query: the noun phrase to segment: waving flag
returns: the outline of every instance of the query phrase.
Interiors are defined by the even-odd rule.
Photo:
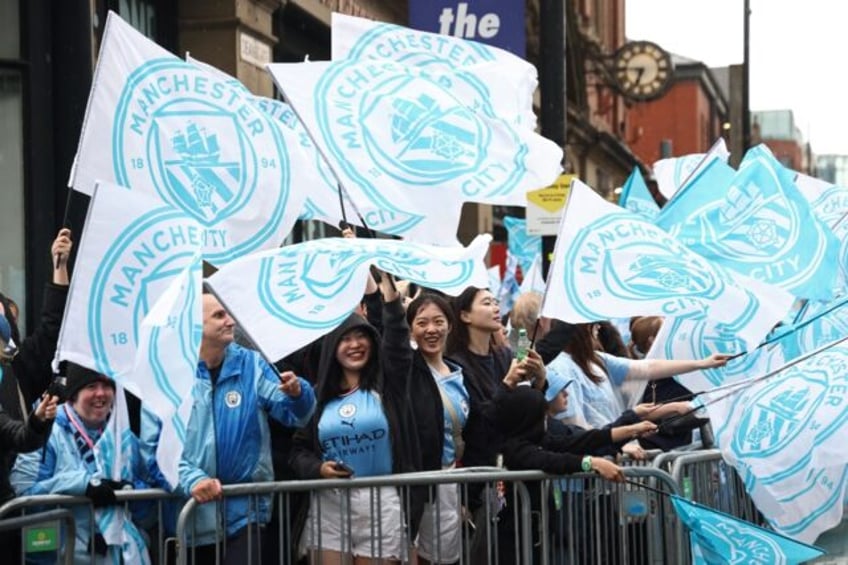
[[[542,250],[542,241],[540,236],[529,235],[526,230],[526,220],[509,216],[504,216],[503,221],[507,234],[508,252],[518,260],[522,273],[527,274],[536,258],[541,256]]]
[[[807,201],[802,197],[792,181],[791,174],[775,160],[764,153],[751,150],[727,190],[695,190],[697,179],[675,199],[667,204],[656,221],[658,225],[676,234],[680,241],[707,258],[750,277],[779,286],[801,298],[828,300],[832,297],[837,271],[838,242],[830,229],[814,216]]]
[[[652,221],[658,216],[660,209],[649,190],[640,172],[638,167],[634,167],[633,171],[624,184],[619,200],[619,205],[624,208],[644,217],[647,220]]]
[[[498,297],[501,313],[504,315],[510,312],[520,291],[520,287],[517,278],[517,272],[519,265],[518,258],[507,252],[507,260],[503,279],[499,288],[499,292],[496,296]]]
[[[204,258],[217,266],[249,252],[278,246],[290,231],[303,205],[304,189],[294,190],[294,183],[299,177],[291,160],[289,143],[264,113],[257,109],[242,89],[233,87],[230,81],[214,75],[167,52],[111,12],[107,21],[70,184],[76,190],[90,195],[98,178],[138,191],[153,193],[201,223]]]
[[[429,70],[451,70],[495,63],[502,72],[502,81],[493,88],[482,85],[472,85],[470,81],[459,85],[477,105],[490,107],[495,114],[526,129],[533,130],[537,124],[533,108],[533,95],[538,83],[536,67],[508,51],[452,36],[421,31],[333,12],[331,23],[332,60],[350,59],[355,60],[386,59]]]
[[[786,353],[787,361],[797,358],[802,355],[831,343],[848,335],[848,298],[842,297],[830,302],[814,302],[810,301],[804,304],[795,319],[793,325],[784,330],[785,336],[780,340]]]
[[[220,70],[187,55],[186,61],[225,81],[233,88],[241,91],[246,99],[251,101],[257,111],[264,113],[270,124],[279,128],[279,135],[284,141],[290,155],[292,186],[305,195],[305,202],[298,218],[302,220],[321,220],[336,226],[343,218],[340,207],[337,181],[328,165],[312,142],[311,138],[289,105],[279,100],[254,95],[239,81]],[[349,218],[350,223],[355,223],[355,218]]]
[[[707,319],[695,319],[686,317],[666,318],[655,339],[651,349],[651,358],[674,359],[703,359],[715,353],[733,355],[745,352],[745,354],[732,359],[723,367],[701,370],[678,375],[674,378],[692,391],[700,391],[764,375],[785,364],[784,351],[779,343],[750,349],[735,333],[734,329],[727,325]]]
[[[724,269],[687,248],[660,228],[634,214],[606,201],[582,182],[573,181],[557,241],[542,314],[572,323],[588,322],[635,315],[693,316],[704,317],[731,327],[749,347],[754,347],[783,316],[792,303],[792,297],[786,292]]]
[[[693,563],[700,565],[729,565],[745,563],[749,565],[796,565],[823,555],[824,551],[816,547],[801,543],[782,535],[672,494],[671,500],[678,516],[688,529],[693,550]]]
[[[736,467],[755,503],[776,529],[801,541],[812,541],[822,532],[841,521],[848,457],[844,448],[844,439],[848,426],[848,413],[844,391],[848,385],[848,351],[843,338],[834,344],[816,351],[780,372],[779,376],[753,383],[730,395],[722,391],[702,395],[714,425],[716,439],[725,460]]]
[[[548,185],[560,174],[561,148],[531,131],[517,127],[478,106],[456,85],[497,83],[498,77],[483,72],[499,72],[492,63],[469,70],[432,72],[386,60],[274,64],[267,66],[275,81],[303,123],[344,188],[357,200],[351,190],[357,186],[365,200],[355,202],[355,207],[383,211],[368,227],[412,240],[447,245],[456,245],[456,230],[463,201],[520,206],[526,205],[526,191]]]
[[[192,404],[191,391],[197,369],[202,328],[202,268],[200,255],[195,255],[184,269],[173,278],[144,318],[139,329],[138,347],[132,372],[125,381],[127,388],[143,400],[144,406],[157,416],[162,426],[156,454],[160,470],[171,485],[178,485],[178,466],[185,441],[185,430]]]
[[[150,195],[101,182],[93,195],[81,239],[56,353],[57,360],[69,360],[124,382],[135,365],[142,320],[175,278],[189,266],[201,252],[203,244],[203,229],[196,220],[183,211],[167,205]]]
[[[532,291],[544,295],[546,286],[543,274],[542,258],[540,254],[533,262],[529,270],[525,271],[524,270],[522,282],[520,286],[520,292],[521,294]]]
[[[654,163],[653,168],[659,191],[666,199],[672,199],[679,190],[692,179],[696,177],[703,169],[716,160],[726,164],[730,154],[723,138],[719,138],[706,154],[692,154],[680,157],[663,159]]]
[[[483,262],[491,237],[480,235],[466,248],[441,248],[397,240],[328,238],[309,241],[249,256],[216,272],[207,282],[217,296],[269,360],[277,360],[333,330],[345,319],[359,302],[364,291],[370,265],[425,287],[456,295],[469,285],[485,288],[488,281],[487,269]]]

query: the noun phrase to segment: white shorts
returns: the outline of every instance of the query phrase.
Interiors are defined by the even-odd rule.
[[[302,538],[305,549],[314,550],[320,549],[352,554],[352,556],[400,560],[403,555],[403,516],[399,494],[395,487],[376,487],[372,488],[322,490],[310,498],[310,509]]]
[[[425,504],[417,540],[418,555],[432,563],[453,563],[460,560],[462,527],[460,527],[461,519],[460,515],[458,486],[454,484],[440,484],[438,488],[438,506],[435,502]]]

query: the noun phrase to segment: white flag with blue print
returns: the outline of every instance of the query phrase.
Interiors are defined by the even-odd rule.
[[[726,163],[730,155],[723,138],[719,138],[706,154],[691,154],[679,157],[662,159],[654,163],[653,168],[659,191],[666,199],[672,199],[680,189],[692,179],[705,167],[715,160]]]
[[[265,114],[257,109],[245,92],[222,78],[180,59],[155,44],[111,11],[107,20],[74,165],[69,182],[75,190],[91,195],[96,180],[106,180],[139,192],[151,193],[191,216],[204,227],[201,233],[205,259],[217,266],[249,252],[278,246],[290,231],[302,208],[304,189],[293,186],[300,173],[293,173],[290,144]]]
[[[361,300],[371,265],[416,284],[456,296],[469,285],[485,288],[488,281],[487,269],[483,261],[492,237],[480,235],[466,248],[443,248],[397,240],[328,238],[309,241],[248,256],[218,271],[208,279],[207,283],[237,321],[268,359],[276,361],[331,331],[341,323]]]
[[[713,261],[753,278],[779,286],[801,298],[826,300],[831,298],[836,281],[839,244],[832,231],[813,214],[808,203],[794,185],[791,173],[767,153],[751,150],[728,188],[714,186],[712,190],[696,187],[697,180],[664,208],[657,220],[658,225],[675,234],[684,244]]]
[[[745,354],[732,359],[723,367],[695,371],[678,375],[674,379],[694,392],[709,390],[716,387],[764,375],[782,366],[785,362],[784,351],[779,342],[754,348],[750,347],[736,335],[735,329],[731,326],[703,318],[671,317],[665,319],[652,345],[650,358],[675,359],[703,359],[715,353],[728,355]]]
[[[56,352],[56,360],[68,360],[111,376],[122,383],[129,377],[135,364],[142,321],[173,280],[192,264],[202,251],[203,229],[195,219],[183,211],[166,204],[154,196],[105,183],[98,183],[90,204],[81,238]]]
[[[241,82],[218,69],[187,55],[186,60],[207,72],[227,81],[234,88],[242,91],[247,99],[251,100],[255,108],[265,114],[270,123],[277,126],[290,154],[290,159],[293,189],[303,194],[305,198],[299,217],[302,220],[321,220],[336,226],[343,218],[339,204],[338,184],[325,160],[318,151],[307,132],[289,105],[279,100],[253,95]],[[357,224],[357,219],[353,215],[348,221]]]
[[[495,63],[501,71],[502,82],[493,86],[459,83],[458,87],[467,89],[468,96],[475,100],[475,104],[490,106],[495,114],[526,129],[533,130],[536,126],[536,118],[533,109],[533,96],[538,84],[537,70],[535,66],[507,51],[473,41],[447,35],[416,30],[393,24],[384,23],[333,12],[331,22],[332,60],[351,59],[355,60],[386,59],[432,71],[466,68]]]
[[[543,296],[545,292],[545,281],[543,275],[542,257],[540,255],[536,257],[529,270],[524,272],[522,282],[520,286],[520,293],[522,294],[528,292],[536,292]]]
[[[504,275],[497,297],[498,297],[500,309],[502,316],[510,312],[520,292],[520,286],[517,280],[517,270],[519,266],[519,262],[517,257],[508,252]]]
[[[530,269],[537,257],[541,257],[542,251],[542,241],[540,236],[528,235],[526,228],[526,220],[521,218],[517,218],[510,216],[504,216],[503,223],[507,233],[508,252],[517,259],[522,270],[525,275]]]
[[[813,541],[819,533],[836,524],[842,516],[842,503],[845,491],[845,471],[848,455],[844,448],[844,439],[848,426],[848,399],[843,392],[848,389],[848,346],[838,343],[803,360],[772,377],[748,386],[729,396],[723,390],[702,395],[714,425],[716,439],[725,460],[737,468],[757,506],[779,531],[803,541]]]
[[[98,470],[101,474],[100,478],[133,483],[138,455],[136,444],[136,439],[129,426],[129,419],[124,390],[118,383],[115,393],[113,409],[100,437],[95,443],[93,452]],[[109,547],[110,561],[117,563],[134,563],[145,565],[151,563],[145,540],[123,504],[95,509],[95,518],[98,530]]]
[[[783,330],[780,342],[785,353],[787,361],[797,358],[806,353],[813,351],[848,335],[848,297],[843,296],[830,302],[807,301],[800,310],[791,326],[781,328],[777,331]]]
[[[197,369],[202,328],[202,263],[200,255],[195,255],[191,261],[169,284],[144,318],[139,329],[138,346],[133,370],[125,380],[125,386],[143,401],[145,407],[157,416],[161,423],[161,433],[156,455],[160,470],[171,485],[179,484],[178,471],[191,404],[191,390]]]
[[[632,172],[623,185],[619,201],[620,206],[642,216],[647,220],[652,221],[658,216],[660,209],[649,190],[647,185],[644,180],[638,167],[634,167]]]
[[[494,265],[488,269],[488,288],[494,296],[498,296],[500,291],[501,284],[500,269],[500,265]]]
[[[548,279],[548,289],[542,311],[543,315],[575,324],[635,315],[690,316],[702,317],[734,327],[738,337],[749,347],[755,346],[784,315],[792,303],[792,296],[780,289],[731,272],[695,253],[663,230],[635,214],[606,201],[585,184],[575,179],[572,183]]]
[[[270,64],[268,68],[285,98],[297,114],[358,209],[380,210],[381,214],[368,223],[370,228],[416,241],[455,246],[459,213],[464,202],[526,206],[526,191],[550,184],[559,175],[562,152],[557,145],[533,132],[515,126],[470,99],[456,84],[486,84],[499,78],[493,63],[468,70],[448,70],[433,72],[387,60]],[[363,200],[353,193],[355,186]]]

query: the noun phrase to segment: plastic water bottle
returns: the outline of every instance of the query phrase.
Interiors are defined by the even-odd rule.
[[[518,336],[516,348],[516,359],[520,362],[524,360],[530,347],[530,340],[525,329],[521,327],[518,331]]]

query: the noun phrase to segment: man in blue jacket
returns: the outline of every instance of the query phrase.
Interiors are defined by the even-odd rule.
[[[257,559],[263,527],[270,519],[271,496],[229,497],[222,503],[222,485],[270,481],[274,479],[267,415],[290,427],[301,427],[309,421],[315,406],[315,395],[309,383],[290,372],[279,374],[255,351],[234,344],[235,321],[212,294],[203,293],[203,332],[200,350],[200,359],[192,392],[194,402],[187,428],[186,441],[179,469],[180,486],[200,504],[195,513],[195,537],[188,542],[194,546],[194,563],[214,562],[216,546],[226,532],[224,563],[247,563],[248,547],[252,547],[253,559]],[[248,528],[255,523],[259,528]]]

